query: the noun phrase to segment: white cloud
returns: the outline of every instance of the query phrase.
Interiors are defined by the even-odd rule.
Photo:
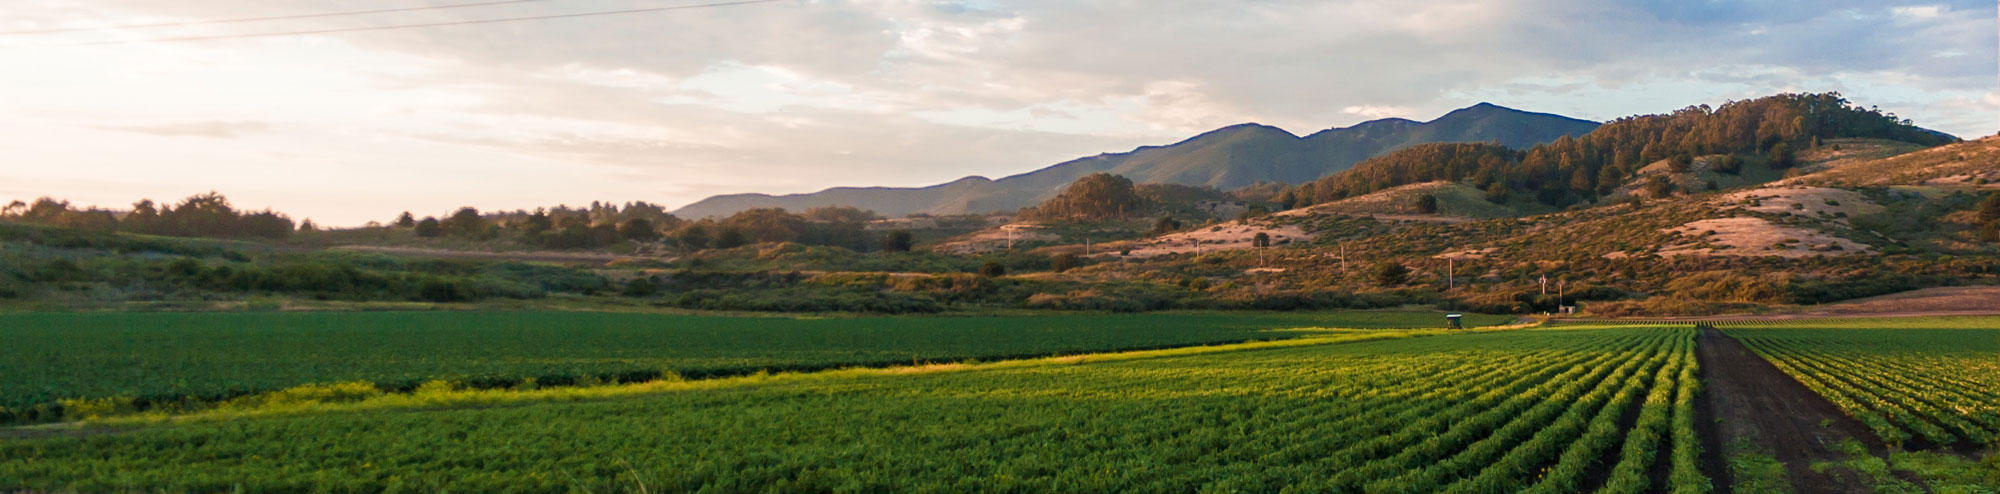
[[[1406,117],[1411,113],[1408,108],[1393,106],[1365,105],[1343,107],[1342,113],[1359,116],[1371,119],[1378,119],[1394,117]]]
[[[1948,6],[1940,5],[1924,5],[1922,6],[1903,6],[1893,7],[1890,9],[1893,17],[1906,20],[1924,20],[1937,18],[1948,11]]]

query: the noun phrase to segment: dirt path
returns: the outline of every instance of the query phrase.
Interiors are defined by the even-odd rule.
[[[1713,415],[1714,420],[1699,420],[1704,424],[1714,424],[1707,454],[1727,461],[1731,445],[1742,438],[1761,446],[1786,468],[1788,480],[1795,493],[1866,493],[1870,490],[1858,482],[1814,472],[1810,466],[1817,461],[1840,461],[1846,459],[1834,446],[1847,439],[1862,441],[1878,452],[1882,447],[1867,428],[1732,338],[1713,328],[1703,328],[1697,343],[1697,357],[1708,384],[1700,400]],[[1720,476],[1718,486],[1729,485]]]

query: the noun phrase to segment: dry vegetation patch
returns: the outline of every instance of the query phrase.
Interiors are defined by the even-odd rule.
[[[1868,246],[1825,232],[1794,226],[1776,224],[1762,218],[1752,217],[1734,217],[1699,220],[1663,231],[1670,234],[1677,233],[1686,241],[1663,248],[1659,253],[1663,258],[1685,255],[1710,256],[1763,256],[1792,257],[1832,256],[1865,253],[1871,250]]]
[[[1522,212],[1509,205],[1492,203],[1486,200],[1483,192],[1460,182],[1434,181],[1396,187],[1324,204],[1274,213],[1281,217],[1304,217],[1329,214],[1344,214],[1354,216],[1364,216],[1385,221],[1403,221],[1457,223],[1480,219],[1505,218],[1523,216]],[[1426,195],[1436,198],[1436,211],[1432,213],[1421,212],[1418,206],[1419,198]]]
[[[1713,204],[1719,207],[1739,206],[1751,211],[1775,214],[1790,214],[1829,219],[1845,224],[1850,217],[1876,214],[1883,211],[1884,207],[1869,200],[1864,195],[1851,190],[1823,187],[1790,186],[1761,188],[1726,194],[1716,199]]]
[[[938,252],[956,254],[978,254],[1006,249],[1011,244],[1021,244],[1033,242],[1060,241],[1061,236],[1041,231],[1043,225],[1030,222],[1017,222],[1004,224],[994,228],[978,231],[937,245],[932,249]]]
[[[1983,179],[1988,182],[2000,181],[2000,169],[1994,165],[2000,162],[2000,138],[1990,137],[1982,139],[1915,151],[1880,159],[1857,159],[1828,166],[1824,171],[1786,180],[1780,183],[1793,184],[1854,186],[1873,187],[1930,183],[1976,183]]]
[[[1298,242],[1309,241],[1314,237],[1298,225],[1280,225],[1238,220],[1146,239],[1105,245],[1105,249],[1113,254],[1125,252],[1124,257],[1145,258],[1170,254],[1213,252],[1217,251],[1251,249],[1257,233],[1267,233],[1272,247]]]

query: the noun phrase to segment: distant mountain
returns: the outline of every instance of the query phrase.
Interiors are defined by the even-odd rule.
[[[972,176],[945,184],[919,188],[841,187],[808,194],[774,195],[750,193],[713,196],[676,210],[673,214],[685,218],[724,216],[747,209],[773,207],[797,210],[823,206],[852,206],[891,216],[925,213],[941,215],[1009,211],[1037,204],[1079,177],[1096,171],[1122,175],[1138,183],[1169,183],[1233,189],[1263,182],[1303,183],[1346,169],[1368,158],[1413,145],[1436,142],[1497,141],[1509,147],[1525,148],[1567,135],[1580,136],[1596,128],[1598,123],[1551,114],[1528,112],[1482,103],[1424,122],[1395,118],[1370,121],[1349,127],[1328,129],[1301,138],[1277,127],[1255,124],[1241,124],[1220,128],[1171,145],[1142,147],[1126,153],[1105,154],[1068,161],[1037,170],[996,180]]]

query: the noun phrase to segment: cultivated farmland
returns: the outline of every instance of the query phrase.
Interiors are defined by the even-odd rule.
[[[2000,432],[2000,330],[2000,318],[1884,320],[1807,324],[1730,330],[1730,334],[1873,431],[1883,442],[1921,448],[1936,445],[1970,448],[1993,447]]]
[[[669,375],[693,378],[752,373],[1022,357],[1289,338],[1316,332],[1270,330],[1303,327],[1409,327],[1441,325],[1438,313],[1366,312],[1319,314],[1252,314],[1170,313],[1139,315],[1051,315],[1004,317],[771,318],[580,312],[477,312],[269,313],[0,313],[0,422],[44,422],[91,413],[199,406],[221,399],[303,385],[360,381],[386,390],[411,390],[424,381],[443,380],[480,388],[644,381]],[[1469,314],[1471,324],[1497,324],[1511,318]]]
[[[1706,492],[1692,410],[1698,380],[1692,329],[1620,328],[1418,335],[1388,332],[1366,338],[1412,336],[1374,341],[1327,339],[915,369],[725,378],[624,398],[396,413],[357,404],[356,412],[209,420],[111,433],[0,442],[0,483],[37,488],[203,491],[318,490],[337,492],[462,491],[1085,491],[1650,492]]]

